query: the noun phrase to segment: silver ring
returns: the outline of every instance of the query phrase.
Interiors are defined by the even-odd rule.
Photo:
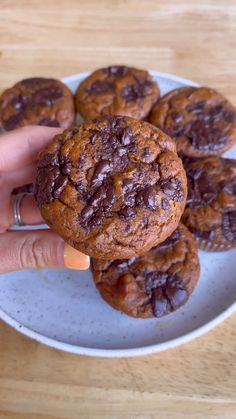
[[[21,207],[21,203],[23,199],[26,195],[28,195],[27,193],[23,193],[21,194],[15,195],[13,205],[13,215],[14,225],[19,226],[23,226],[25,225],[21,217],[20,209]]]

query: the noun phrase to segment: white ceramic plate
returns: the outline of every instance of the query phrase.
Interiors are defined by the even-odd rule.
[[[121,357],[147,354],[157,352],[171,348],[191,340],[214,327],[231,314],[236,308],[236,281],[235,266],[236,250],[223,253],[210,253],[200,252],[201,270],[200,280],[195,290],[187,304],[176,312],[161,319],[133,319],[113,309],[102,300],[93,284],[90,272],[82,272],[66,270],[47,270],[25,271],[10,273],[2,276],[0,282],[0,318],[22,333],[47,345],[70,352],[84,355],[110,357]],[[196,84],[188,80],[171,75],[150,71],[161,86],[161,95],[177,87]],[[84,73],[65,78],[63,81],[74,91],[79,83],[89,73]],[[236,146],[227,155],[236,159]]]

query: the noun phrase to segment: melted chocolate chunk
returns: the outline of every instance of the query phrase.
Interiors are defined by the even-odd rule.
[[[148,208],[148,209],[152,210],[152,211],[157,209],[158,207],[158,195],[157,191],[154,186],[149,186],[142,190],[137,193],[136,198],[136,202],[137,206]]]
[[[178,123],[182,121],[183,120],[183,116],[180,112],[174,111],[171,113],[171,117],[174,122]]]
[[[164,198],[161,200],[161,205],[162,209],[166,210],[170,209],[170,204],[168,200]]]
[[[184,196],[184,192],[181,184],[179,180],[175,178],[171,178],[161,182],[161,188],[165,195],[169,197],[171,199],[176,202],[179,202],[183,200]]]
[[[236,209],[234,208],[228,208],[223,212],[222,219],[222,232],[224,236],[229,242],[236,243]]]
[[[210,205],[217,197],[218,191],[217,184],[213,180],[208,173],[200,169],[187,169],[188,189],[188,195],[186,203],[188,205],[195,208],[199,208]]]
[[[205,102],[203,101],[200,101],[192,103],[186,107],[186,110],[190,113],[194,115],[197,115],[202,114],[203,110],[204,112]]]
[[[125,66],[111,66],[106,69],[108,75],[117,77],[123,77],[128,74],[128,68]]]
[[[113,83],[109,82],[105,80],[95,80],[90,86],[85,89],[89,94],[100,94],[110,92],[112,92],[114,89]]]
[[[110,265],[115,267],[119,270],[123,271],[127,269],[129,267],[135,262],[136,258],[137,257],[133,257],[127,260],[121,259],[114,260]]]
[[[103,182],[103,184],[97,188],[82,211],[80,217],[81,225],[86,228],[91,228],[101,224],[104,218],[110,215],[112,207],[115,201],[115,192],[113,182],[110,180]]]
[[[55,177],[53,191],[53,197],[54,199],[58,199],[63,191],[65,186],[66,186],[67,182],[67,177],[66,177],[62,175],[57,175],[57,177]],[[55,172],[56,174],[56,171]]]
[[[145,284],[146,292],[150,300],[152,308],[153,313],[156,317],[160,317],[169,313],[177,309],[187,301],[189,295],[183,283],[177,274],[169,272],[154,271],[149,273],[146,275]]]
[[[55,119],[45,118],[41,120],[38,123],[38,125],[42,126],[53,127],[59,127],[60,125],[58,121]]]
[[[218,126],[213,123],[215,122],[210,121],[207,123],[201,120],[197,120],[192,123],[188,123],[184,128],[185,134],[192,146],[200,150],[204,151],[219,150],[223,148],[228,138],[224,131]]]
[[[10,116],[4,123],[4,127],[6,131],[9,131],[14,129],[20,125],[22,121],[25,116],[25,114],[24,110],[22,110],[16,114]]]
[[[181,236],[180,230],[177,228],[172,234],[171,236],[167,238],[164,242],[158,245],[153,249],[155,252],[158,251],[163,250],[172,246],[173,246],[180,240]]]
[[[42,88],[36,91],[33,96],[31,100],[32,104],[36,105],[45,106],[51,106],[63,96],[63,93],[61,89],[57,86],[47,86],[49,87]]]
[[[235,121],[236,119],[236,113],[232,111],[225,111],[223,114],[223,118],[226,122],[231,123]]]
[[[210,109],[209,112],[210,118],[215,122],[221,120],[228,122],[232,122],[234,121],[236,116],[235,112],[231,111],[228,110],[224,105],[225,104],[220,104]]]
[[[103,181],[106,177],[108,173],[112,170],[112,166],[108,160],[101,160],[95,165],[93,176],[91,180],[91,184],[92,186],[97,185],[103,182]]]
[[[140,82],[135,83],[137,84],[128,85],[123,88],[121,92],[121,96],[128,102],[137,100],[142,99],[148,95],[149,94],[149,90],[152,83],[150,80],[145,80],[144,78],[144,81]]]
[[[40,84],[42,85],[44,83],[54,81],[53,79],[47,79],[40,77],[35,77],[31,78],[25,79],[20,82],[21,85],[28,87],[34,87],[39,85]]]
[[[231,179],[233,180],[225,181],[223,185],[223,190],[229,194],[231,194],[235,196],[236,196],[236,179]]]
[[[68,181],[67,177],[61,174],[58,159],[56,156],[50,154],[46,154],[39,164],[38,167],[37,179],[35,189],[35,194],[38,205],[48,204],[54,200],[59,198],[65,187]]]
[[[69,175],[71,171],[72,167],[72,165],[68,158],[69,157],[66,157],[62,155],[59,160],[60,161],[60,165],[62,174],[67,175]]]
[[[127,220],[135,216],[136,212],[135,214],[135,209],[132,207],[124,206],[126,207],[122,207],[120,211],[119,210],[118,215],[121,219],[126,220]]]
[[[101,141],[103,145],[103,155],[112,159],[115,154],[119,161],[123,155],[127,153],[135,150],[135,139],[132,131],[130,127],[125,127],[122,118],[118,116],[112,117],[109,114],[103,117],[107,120],[107,124],[100,128],[99,133],[95,130],[91,133],[90,142],[95,146],[97,142]]]
[[[22,94],[18,94],[20,95],[14,97],[11,101],[10,103],[16,110],[25,109],[27,106],[29,99],[26,95]]]
[[[180,124],[183,118],[183,115],[174,111],[170,116],[173,122],[169,127],[166,127],[166,132],[171,136],[177,137],[182,136],[186,136],[193,147],[202,151],[210,151],[219,150],[223,148],[228,138],[227,133],[227,126],[220,126],[219,122],[223,121],[224,122],[232,123],[236,117],[236,113],[227,109],[223,103],[209,108],[204,101],[197,101],[199,102],[192,103],[186,107],[186,111],[195,118],[184,125]]]
[[[204,240],[214,240],[215,238],[215,231],[213,230],[210,231],[206,230],[201,230],[197,228],[190,226],[188,226],[188,228],[193,235]]]

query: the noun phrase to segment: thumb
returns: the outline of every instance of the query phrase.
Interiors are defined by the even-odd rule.
[[[1,261],[0,270],[0,274],[11,271],[36,268],[58,268],[85,269],[89,268],[89,257],[74,249],[63,241],[62,239],[50,230],[41,230],[25,231],[11,231],[0,235],[0,257]]]

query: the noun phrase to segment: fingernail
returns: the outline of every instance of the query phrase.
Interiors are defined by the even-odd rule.
[[[64,263],[66,267],[70,269],[85,270],[89,268],[90,264],[90,257],[77,250],[72,247],[66,243],[64,250]]]

